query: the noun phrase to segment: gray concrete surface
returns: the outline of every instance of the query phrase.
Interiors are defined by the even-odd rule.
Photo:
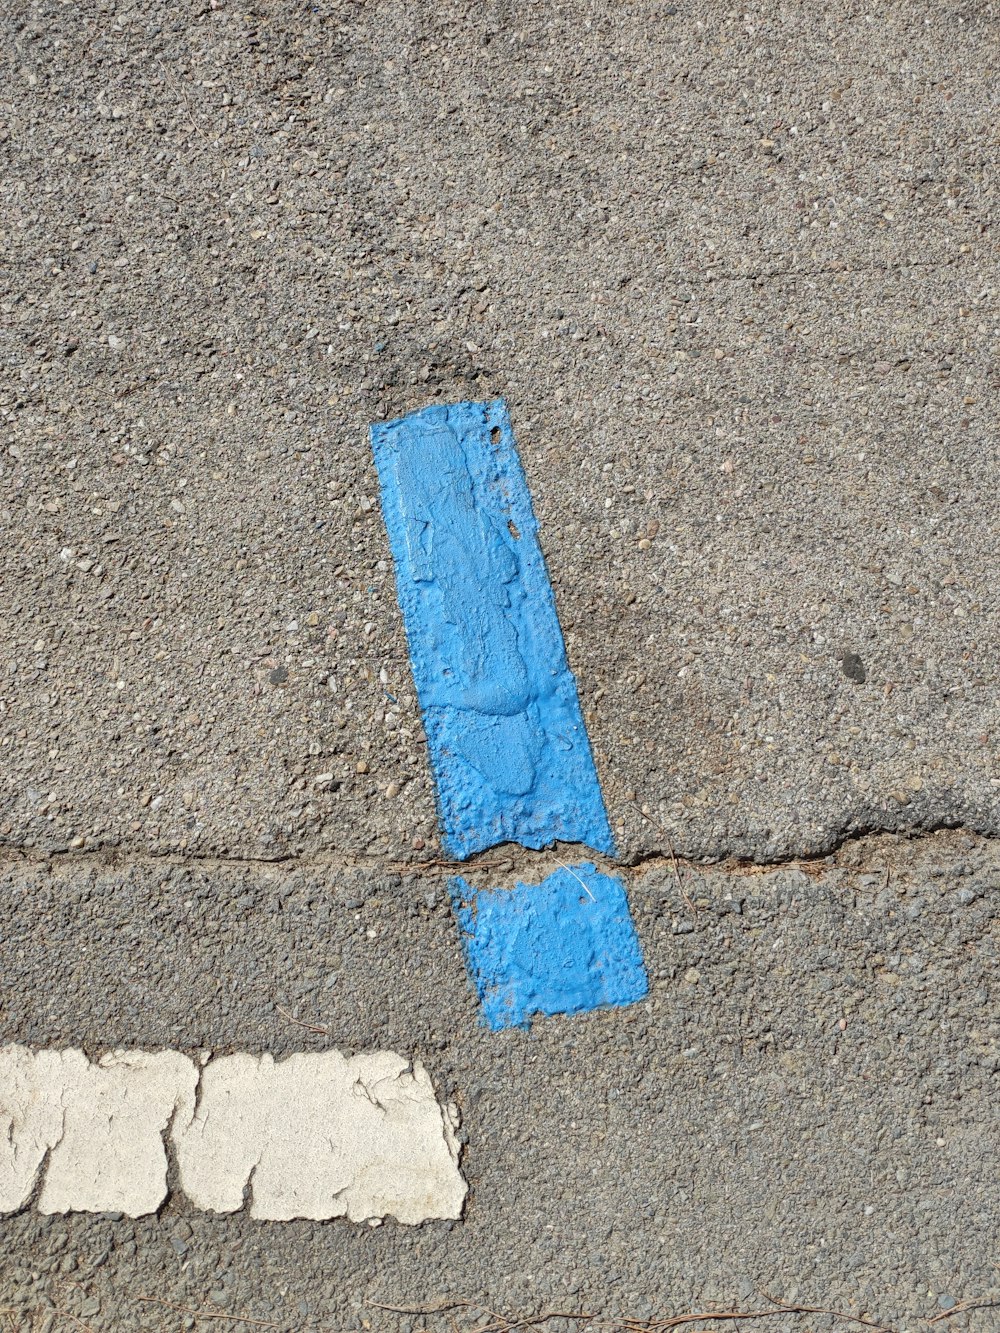
[[[0,836],[14,844],[271,856],[319,850],[398,857],[438,836],[366,434],[368,422],[438,398],[507,396],[542,523],[543,539],[612,817],[627,856],[672,844],[694,855],[778,856],[830,846],[844,830],[962,823],[997,829],[996,358],[1000,348],[995,241],[996,14],[987,8],[733,10],[724,5],[408,6],[43,6],[5,7],[3,341],[5,438],[0,453],[5,607]]]
[[[271,1321],[280,1329],[422,1329],[423,1321],[378,1311],[377,1304],[422,1306],[460,1297],[512,1314],[554,1309],[649,1317],[712,1307],[758,1309],[760,1286],[777,1299],[838,1309],[915,1331],[948,1300],[997,1297],[1000,1033],[996,1004],[1000,910],[1000,852],[995,844],[952,833],[910,843],[889,839],[851,845],[832,860],[757,873],[682,868],[680,886],[668,863],[631,876],[629,890],[652,982],[650,1000],[629,1009],[540,1022],[529,1032],[491,1033],[479,1026],[440,879],[333,874],[320,867],[142,865],[99,868],[89,859],[3,866],[2,1031],[29,1043],[80,1045],[93,1057],[124,1040],[197,1052],[393,1049],[421,1059],[442,1096],[459,1102],[469,1194],[463,1221],[414,1227],[255,1223],[245,1212],[212,1218],[175,1195],[155,1219],[41,1218],[31,1210],[3,1221],[2,1304],[31,1312],[48,1302],[81,1315],[93,1329],[180,1328],[178,1317],[137,1297]],[[957,1329],[995,1329],[995,1311],[954,1319]],[[830,1328],[833,1322],[788,1320],[784,1327]],[[482,1321],[456,1310],[461,1330]],[[426,1326],[453,1333],[444,1315]]]
[[[998,736],[997,519],[996,6],[552,4],[146,4],[9,0],[0,13],[0,591],[5,612],[0,647],[0,1038],[40,1049],[398,1050],[423,1059],[440,1095],[461,1103],[470,1196],[462,1221],[411,1230],[205,1217],[172,1198],[157,1219],[43,1218],[31,1210],[0,1221],[1,1318],[25,1330],[219,1327],[191,1312],[249,1316],[282,1329],[465,1332],[490,1318],[466,1308],[424,1318],[377,1309],[463,1298],[511,1313],[558,1309],[640,1317],[783,1298],[916,1329],[965,1300],[1000,1300],[997,1075]],[[542,526],[542,540],[654,986],[647,1004],[497,1036],[479,1028],[444,893],[431,788],[366,436],[368,424],[435,400],[507,397]],[[832,1315],[780,1316],[741,1328],[839,1329]],[[983,1307],[932,1326],[988,1333],[998,1311]],[[540,873],[547,860],[502,852],[488,873]],[[843,844],[832,861],[773,865]],[[679,852],[688,910],[664,852]]]

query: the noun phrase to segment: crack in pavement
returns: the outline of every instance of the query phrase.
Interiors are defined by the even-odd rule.
[[[62,867],[126,870],[131,868],[180,867],[225,871],[247,867],[350,873],[406,875],[429,878],[482,876],[498,870],[505,877],[541,878],[581,857],[594,862],[602,872],[639,875],[655,869],[670,869],[674,866],[752,873],[830,861],[851,845],[870,844],[870,854],[876,858],[884,846],[901,842],[928,841],[955,833],[966,833],[986,843],[1000,841],[996,835],[959,820],[943,819],[937,822],[894,829],[871,824],[834,831],[822,849],[763,859],[730,856],[694,858],[675,852],[670,844],[617,859],[605,856],[582,844],[557,843],[538,851],[513,844],[501,844],[461,862],[447,857],[400,861],[371,856],[346,856],[322,852],[265,857],[169,852],[161,854],[134,852],[111,847],[41,849],[12,844],[0,844],[0,865],[29,868]]]

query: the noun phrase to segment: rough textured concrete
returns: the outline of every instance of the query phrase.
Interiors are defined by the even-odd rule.
[[[3,1039],[80,1045],[93,1057],[126,1039],[187,1050],[270,1052],[384,1047],[418,1059],[434,1074],[437,1095],[461,1106],[462,1168],[471,1188],[462,1220],[417,1227],[257,1222],[245,1211],[213,1218],[173,1195],[157,1219],[41,1218],[31,1210],[3,1222],[0,1301],[30,1311],[48,1301],[80,1313],[84,1299],[99,1303],[85,1321],[96,1329],[164,1328],[167,1315],[134,1299],[136,1294],[273,1321],[281,1328],[419,1330],[424,1322],[375,1309],[463,1297],[512,1313],[552,1308],[650,1316],[718,1305],[755,1309],[760,1286],[777,1298],[865,1313],[916,1333],[945,1300],[998,1297],[994,1260],[1000,1246],[997,977],[1000,964],[1000,848],[956,832],[909,843],[886,838],[847,846],[835,859],[763,872],[709,870],[658,863],[630,877],[629,892],[651,980],[650,999],[630,1008],[538,1021],[529,1032],[491,1033],[479,1024],[443,879],[342,874],[307,866],[95,866],[87,859],[6,866],[2,886]],[[990,1310],[954,1326],[989,1333]],[[481,1321],[457,1310],[461,1330]],[[427,1326],[454,1333],[445,1315]]]
[[[827,845],[841,830],[961,822],[996,830],[997,528],[982,521],[996,497],[995,370],[1000,338],[994,241],[996,17],[991,7],[911,5],[868,14],[844,4],[736,10],[722,4],[400,5],[174,9],[142,4],[54,6],[15,0],[4,6],[2,172],[9,239],[0,272],[5,431],[0,458],[4,639],[0,836],[14,843],[271,855],[322,848],[400,858],[415,840],[437,845],[432,795],[367,439],[368,423],[431,402],[505,395],[510,405],[615,833],[628,855],[653,847],[770,857]]]

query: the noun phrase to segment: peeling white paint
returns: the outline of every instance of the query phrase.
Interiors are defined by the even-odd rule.
[[[270,1220],[321,1219],[345,1215],[353,1222],[390,1215],[405,1223],[460,1216],[466,1188],[457,1165],[457,1147],[449,1118],[441,1109],[426,1071],[392,1053],[376,1052],[346,1058],[335,1050],[319,1054],[297,1054],[277,1064],[270,1056],[233,1055],[212,1061],[203,1073],[197,1115],[175,1138],[182,1190],[198,1207],[226,1213],[241,1208],[249,1186],[251,1217]]]
[[[179,1052],[114,1052],[93,1065],[79,1050],[33,1052],[21,1046],[0,1047],[0,1213],[26,1206],[43,1173],[38,1205],[40,1212],[114,1211],[136,1216],[156,1211],[166,1199],[169,1154],[176,1159],[181,1189],[196,1206],[220,1212],[238,1211],[249,1194],[251,1216],[266,1220],[321,1219],[345,1215],[354,1222],[392,1216],[405,1223],[460,1216],[467,1188],[459,1170],[454,1108],[440,1106],[427,1071],[388,1051],[346,1057],[337,1051],[294,1055],[285,1060],[240,1054],[209,1060],[201,1069]]]
[[[197,1071],[191,1060],[178,1053],[113,1052],[94,1065],[87,1062],[62,1084],[61,1100],[64,1111],[64,1131],[49,1160],[38,1204],[40,1213],[117,1211],[133,1217],[156,1211],[167,1197],[167,1156],[163,1140],[176,1112],[193,1113]]]
[[[0,1212],[7,1213],[23,1207],[31,1196],[44,1157],[62,1138],[64,1112],[60,1101],[63,1084],[72,1080],[88,1062],[80,1052],[32,1051],[16,1045],[0,1048]]]
[[[7,1212],[23,1207],[31,1196],[45,1157],[49,1154],[37,1207],[43,1213],[120,1211],[134,1217],[157,1210],[166,1196],[167,1158],[162,1137],[178,1107],[193,1110],[197,1073],[191,1061],[177,1053],[114,1052],[93,1065],[80,1050],[33,1052],[17,1045],[0,1049],[0,1211]]]

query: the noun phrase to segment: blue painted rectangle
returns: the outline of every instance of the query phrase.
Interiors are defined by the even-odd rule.
[[[599,873],[592,863],[559,869],[538,885],[517,884],[514,889],[473,890],[461,876],[451,879],[450,886],[468,968],[481,1000],[484,1020],[493,1030],[527,1026],[533,1014],[568,1014],[633,1003],[648,994],[648,981],[621,879]]]
[[[370,429],[415,682],[428,739],[446,851],[460,859],[506,840],[537,849],[557,841],[582,843],[613,856],[614,846],[538,539],[537,526],[504,401],[437,405]]]

